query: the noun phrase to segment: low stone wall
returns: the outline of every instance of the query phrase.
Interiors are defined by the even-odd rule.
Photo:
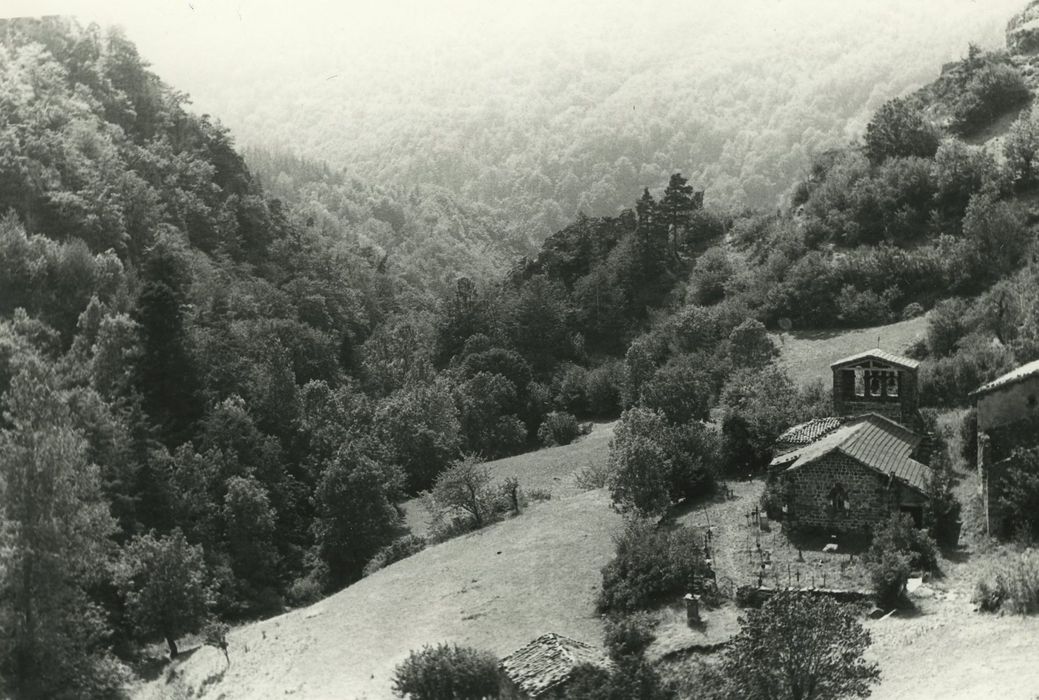
[[[841,603],[855,604],[868,602],[872,600],[873,595],[870,591],[859,590],[816,588],[787,589],[763,586],[742,586],[737,589],[736,596],[736,602],[741,607],[759,607],[763,604],[773,595],[782,591],[787,590],[814,595],[829,597]]]

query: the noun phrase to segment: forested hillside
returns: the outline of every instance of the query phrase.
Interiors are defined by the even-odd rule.
[[[241,142],[323,160],[373,184],[394,188],[436,184],[465,204],[486,206],[510,224],[506,240],[527,239],[536,245],[582,212],[590,216],[615,215],[643,186],[659,191],[673,172],[683,172],[697,188],[706,188],[707,206],[772,208],[806,170],[814,152],[844,145],[860,134],[871,114],[882,102],[934,79],[942,63],[962,57],[970,40],[986,48],[1001,46],[1005,19],[1020,7],[1017,1],[916,3],[855,1],[839,3],[738,1],[723,4],[679,1],[658,3],[641,13],[619,3],[526,3],[506,9],[463,0],[434,8],[418,3],[391,3],[382,9],[350,12],[332,30],[307,12],[268,23],[259,9],[234,18],[245,30],[223,38],[230,55],[249,57],[223,72],[188,56],[152,57],[183,88],[190,89],[200,107],[222,117]]]

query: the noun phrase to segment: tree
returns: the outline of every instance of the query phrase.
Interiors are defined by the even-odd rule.
[[[254,478],[234,476],[227,481],[222,515],[226,531],[226,542],[235,576],[247,584],[246,597],[261,607],[270,600],[263,592],[276,588],[279,559],[273,540],[276,531],[276,513],[270,502],[267,489]]]
[[[866,154],[872,164],[879,165],[889,158],[915,156],[926,158],[933,157],[939,146],[938,130],[926,120],[922,113],[909,99],[897,98],[887,102],[877,110],[867,127],[865,138],[865,148]]]
[[[426,646],[420,651],[412,651],[407,658],[397,666],[394,672],[392,684],[394,692],[398,697],[416,700],[482,700],[486,698],[497,697],[500,683],[497,658],[492,654],[472,648],[443,643],[434,647]]]
[[[5,395],[4,429],[0,433],[0,581],[0,674],[9,681],[8,690],[21,697],[56,697],[78,688],[77,696],[106,695],[120,686],[119,668],[107,653],[103,640],[106,630],[103,614],[87,595],[88,589],[100,582],[106,570],[106,561],[116,525],[102,496],[100,469],[87,461],[87,443],[74,426],[72,414],[53,367],[32,355],[23,360]]]
[[[738,368],[761,369],[768,365],[779,353],[773,341],[768,335],[764,325],[755,319],[748,319],[733,329],[729,336],[730,348],[730,356],[733,362]]]
[[[614,503],[623,511],[632,510],[642,515],[662,515],[673,501],[703,495],[713,487],[718,448],[714,433],[701,422],[695,421],[677,425],[671,424],[662,413],[645,408],[631,408],[623,414],[610,445],[609,468],[609,484]]]
[[[697,258],[693,271],[690,276],[689,287],[695,302],[702,305],[712,305],[724,299],[726,286],[735,274],[735,267],[729,255],[723,246],[712,246],[706,250]]]
[[[141,350],[136,369],[136,386],[144,398],[144,407],[148,415],[159,428],[166,444],[170,447],[182,443],[190,436],[193,425],[201,416],[198,384],[194,364],[188,350],[180,289],[183,279],[180,262],[166,248],[158,248],[151,253],[146,269],[146,277],[137,300],[135,319],[139,325]]]
[[[672,424],[682,424],[696,420],[706,420],[709,416],[709,408],[711,401],[711,381],[709,376],[700,365],[690,360],[689,356],[680,356],[673,359],[655,371],[648,381],[642,385],[640,404],[664,414]]]
[[[974,278],[979,281],[998,278],[1020,265],[1031,239],[1031,234],[1019,205],[995,199],[989,194],[979,194],[971,197],[963,218],[963,234],[971,243],[974,253]]]
[[[723,662],[723,673],[730,679],[731,689],[738,697],[750,700],[834,700],[847,697],[866,697],[881,675],[877,665],[866,661],[862,656],[872,641],[869,632],[863,628],[854,612],[825,597],[792,591],[779,591],[758,610],[749,612],[746,618],[741,618],[741,631],[733,640]]]
[[[663,449],[649,438],[641,435],[635,435],[621,441],[615,438],[610,450],[610,470],[609,487],[613,501],[623,511],[631,510],[646,516],[664,514],[671,504],[667,480],[667,456]]]
[[[697,207],[693,194],[693,187],[687,184],[687,180],[679,173],[675,173],[670,176],[669,183],[658,206],[658,211],[663,223],[671,233],[671,254],[676,262],[680,261],[678,252],[680,234],[688,230],[691,214]]]
[[[207,577],[202,546],[189,544],[181,531],[177,529],[168,535],[156,536],[154,532],[135,537],[123,550],[116,576],[116,584],[125,601],[127,614],[138,633],[143,637],[159,636],[167,642],[171,658],[176,658],[178,651],[176,640],[182,635],[199,631],[207,619],[208,608],[212,603],[212,595]]]
[[[486,466],[479,462],[475,456],[467,455],[454,463],[438,476],[432,491],[433,501],[443,513],[460,513],[472,519],[476,528],[482,527],[491,513],[491,505],[490,474]]]
[[[689,528],[679,527],[670,530],[658,527],[646,519],[627,518],[623,533],[615,540],[616,556],[602,570],[602,586],[597,605],[599,612],[628,614],[690,591],[704,590],[706,582],[714,576],[704,559],[701,535]]]
[[[1033,108],[1022,113],[1010,128],[1003,145],[1003,151],[1006,162],[1006,169],[1017,186],[1026,188],[1035,184],[1039,169],[1039,110]]]
[[[438,382],[431,384],[416,384],[394,392],[377,406],[373,418],[373,431],[387,450],[388,459],[405,471],[407,490],[412,493],[428,488],[443,469],[458,455],[461,439],[458,411],[446,386]]]
[[[403,475],[399,469],[379,463],[364,454],[357,445],[347,445],[343,447],[321,476],[314,493],[315,517],[312,528],[318,552],[328,567],[332,585],[340,586],[359,578],[367,561],[379,550],[393,541],[400,529],[400,516],[393,504],[403,491]]]

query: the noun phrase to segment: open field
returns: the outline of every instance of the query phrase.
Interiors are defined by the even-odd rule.
[[[797,384],[805,384],[819,379],[826,386],[830,385],[832,377],[829,367],[834,361],[861,351],[879,347],[892,353],[902,353],[915,342],[924,338],[926,333],[926,315],[909,320],[876,327],[846,331],[831,330],[817,331],[797,331],[771,334],[780,350],[779,363]]]

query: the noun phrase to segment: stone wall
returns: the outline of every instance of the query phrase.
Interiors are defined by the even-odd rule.
[[[902,505],[919,507],[924,501],[922,495],[898,482],[888,483],[889,479],[836,450],[812,463],[782,474],[789,486],[792,499],[785,516],[792,524],[820,528],[835,532],[869,532],[875,524],[885,519]],[[838,484],[845,490],[849,507],[845,512],[835,511],[830,504],[830,492]]]
[[[1023,420],[1039,418],[1039,376],[1034,376],[996,389],[977,398],[978,426],[980,431],[990,431],[996,428]]]

